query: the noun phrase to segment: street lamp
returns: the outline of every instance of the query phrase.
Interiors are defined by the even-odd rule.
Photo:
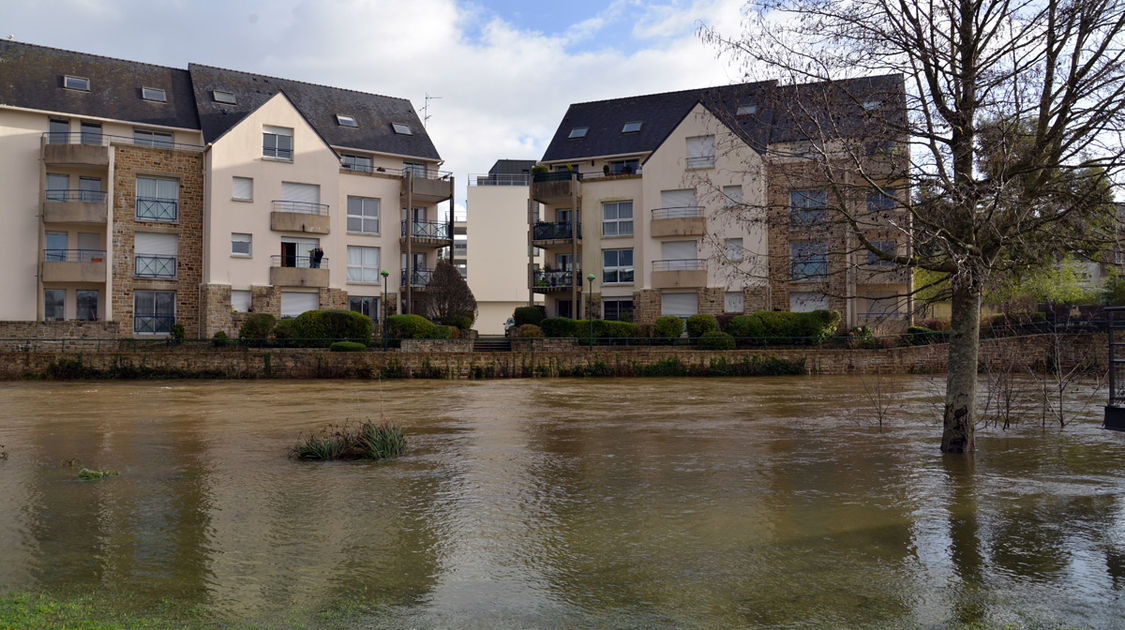
[[[593,343],[593,323],[592,300],[592,284],[595,278],[594,273],[588,273],[586,278],[589,282],[588,297],[588,303],[587,314],[589,322],[589,347],[592,351]]]
[[[383,296],[384,306],[383,330],[384,344],[384,352],[386,352],[388,344],[388,324],[387,320],[389,303],[388,283],[389,271],[385,269],[380,272],[380,274],[384,281],[384,292]]]

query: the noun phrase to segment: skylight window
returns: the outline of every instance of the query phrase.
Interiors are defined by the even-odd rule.
[[[142,99],[152,101],[163,102],[167,101],[166,93],[164,89],[151,87],[142,87]]]
[[[342,114],[336,114],[337,121],[340,126],[353,127],[358,127],[358,124],[354,116]]]
[[[88,78],[69,75],[64,75],[64,87],[71,89],[85,91],[89,91],[90,87],[90,82]]]
[[[569,134],[568,139],[577,139],[586,137],[588,131],[588,127],[576,127],[571,130]]]
[[[404,135],[413,135],[411,129],[408,125],[401,123],[392,123],[392,128],[395,134]]]
[[[233,104],[237,103],[236,97],[234,93],[226,91],[214,90],[213,93],[213,100],[220,103]]]
[[[642,121],[632,121],[625,123],[622,129],[622,133],[635,133],[640,131],[642,126]]]
[[[878,108],[882,104],[881,101],[875,100],[869,100],[871,101],[866,101],[862,103],[862,107],[866,110],[872,110]]]
[[[736,116],[742,116],[751,115],[756,114],[757,106],[752,104],[743,104],[738,107],[736,112]]]

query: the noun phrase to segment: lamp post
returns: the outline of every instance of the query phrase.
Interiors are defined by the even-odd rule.
[[[388,324],[387,320],[388,316],[389,301],[388,284],[389,271],[385,269],[380,272],[380,274],[384,281],[384,292],[383,296],[384,300],[384,315],[383,322],[384,352],[386,352],[388,344]]]
[[[589,284],[588,295],[588,302],[587,315],[589,322],[589,347],[592,351],[593,343],[593,323],[592,300],[592,284],[595,278],[594,273],[588,273],[587,278]]]

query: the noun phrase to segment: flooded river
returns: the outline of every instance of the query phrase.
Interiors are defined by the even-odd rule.
[[[0,542],[0,592],[50,593],[61,598],[92,593],[107,606],[124,612],[171,611],[197,619],[271,626],[332,625],[319,615],[342,610],[364,627],[805,627],[1118,626],[1125,615],[1125,435],[1101,430],[1098,406],[1061,431],[1035,422],[981,431],[975,458],[940,457],[936,402],[941,382],[910,376],[881,384],[891,408],[880,428],[867,381],[855,378],[779,377],[747,379],[634,379],[486,381],[299,381],[0,383]],[[331,421],[369,417],[397,420],[408,428],[407,455],[380,463],[304,463],[285,457],[297,437]],[[82,466],[121,472],[101,481],[77,481]]]

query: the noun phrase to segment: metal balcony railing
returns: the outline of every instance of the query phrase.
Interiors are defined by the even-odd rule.
[[[410,275],[410,286],[427,286],[432,279],[434,270],[423,268],[416,268],[411,270]],[[400,282],[403,286],[407,284],[407,270],[403,269],[401,272]]]
[[[694,218],[703,216],[703,206],[683,206],[679,207],[672,207],[658,208],[651,210],[652,219]]]
[[[175,321],[175,317],[170,315],[134,315],[134,332],[143,334],[146,333],[152,334],[165,333],[169,333]]]
[[[533,274],[533,280],[535,288],[572,287],[575,277],[575,272],[568,270],[535,270]],[[579,269],[577,277],[581,279],[581,272]]]
[[[48,144],[80,144],[98,146],[107,146],[112,143],[128,144],[136,146],[154,147],[201,152],[205,147],[201,145],[165,141],[148,138],[142,138],[114,135],[90,131],[82,132],[44,132],[42,136]]]
[[[141,220],[167,222],[174,222],[178,220],[178,200],[170,199],[136,197],[136,205],[135,216],[137,220]]]
[[[323,204],[314,202],[310,202],[290,200],[272,200],[272,208],[274,211],[283,212],[307,214],[325,216],[329,215],[329,204]]]
[[[64,202],[72,201],[94,203],[104,203],[106,199],[107,191],[99,191],[76,189],[46,189],[46,201],[54,201]]]
[[[411,236],[417,238],[427,238],[443,240],[451,239],[450,225],[446,222],[439,222],[421,221],[413,220],[411,223]],[[406,220],[400,222],[400,236],[406,237]]]
[[[135,277],[170,279],[175,279],[177,274],[177,256],[142,254],[136,254],[134,258],[134,273]]]
[[[469,186],[527,186],[530,181],[530,174],[522,173],[524,174],[469,174]]]
[[[715,155],[710,155],[706,156],[687,157],[685,166],[689,169],[706,168],[710,168],[714,167],[715,159]]]
[[[329,260],[327,257],[321,257],[318,261],[314,256],[282,255],[271,255],[271,267],[318,268],[326,267]]]
[[[653,271],[695,271],[705,269],[705,259],[663,259],[653,261]]]
[[[570,239],[572,236],[572,222],[555,223],[545,222],[537,222],[533,227],[533,240],[547,240]],[[577,238],[582,239],[581,229],[581,225],[577,225]]]
[[[44,260],[48,262],[105,262],[106,250],[100,249],[62,249],[48,248],[44,250]]]
[[[582,173],[577,171],[562,170],[544,173],[532,173],[532,182],[537,183],[546,182],[567,181],[571,180],[572,175],[576,175],[580,182],[583,178]]]

